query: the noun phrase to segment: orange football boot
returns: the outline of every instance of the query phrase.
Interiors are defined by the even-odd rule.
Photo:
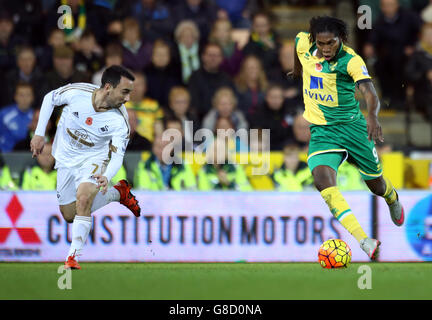
[[[131,192],[131,187],[129,183],[125,180],[121,180],[113,187],[115,188],[119,191],[120,195],[120,203],[128,208],[136,217],[140,216],[141,209],[136,198]]]
[[[75,254],[70,256],[69,256],[66,262],[65,263],[64,268],[67,269],[81,269],[81,267],[75,259]]]

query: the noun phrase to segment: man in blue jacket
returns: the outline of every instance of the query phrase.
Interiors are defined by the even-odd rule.
[[[32,120],[33,116],[33,109],[31,108],[34,100],[34,95],[32,85],[25,83],[18,83],[16,87],[14,98],[16,103],[5,107],[0,110],[0,152],[11,152],[17,143],[27,138],[29,129],[28,127]]]

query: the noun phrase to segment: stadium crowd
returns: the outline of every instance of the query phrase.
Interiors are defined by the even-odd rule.
[[[0,152],[27,151],[36,126],[41,102],[45,94],[68,83],[89,82],[99,85],[104,69],[112,65],[120,64],[132,70],[136,78],[131,99],[126,105],[131,127],[131,137],[128,151],[148,151],[151,157],[140,162],[134,172],[134,184],[136,188],[150,190],[207,190],[216,189],[253,190],[243,169],[240,165],[227,164],[221,165],[205,164],[196,175],[186,164],[175,165],[165,164],[161,154],[167,143],[160,138],[165,129],[177,129],[182,135],[182,146],[199,144],[193,137],[198,129],[205,128],[215,133],[219,129],[258,129],[256,142],[251,134],[245,141],[236,136],[227,138],[237,152],[249,152],[253,145],[284,153],[283,165],[272,173],[274,188],[281,191],[300,190],[313,186],[306,163],[299,161],[298,154],[307,150],[309,126],[302,117],[302,81],[285,76],[293,69],[294,39],[281,39],[272,27],[272,16],[267,13],[265,1],[237,0],[160,0],[25,0],[17,2],[0,0]],[[381,0],[381,12],[376,18],[373,29],[360,34],[362,54],[372,64],[379,81],[383,97],[390,107],[402,108],[407,94],[414,99],[419,110],[431,118],[432,72],[432,4],[409,8],[400,6],[398,0]],[[18,182],[10,177],[7,166],[1,166],[0,189],[24,189],[28,190],[55,189],[55,172],[48,148],[37,160],[38,165],[25,171]],[[348,164],[345,175],[341,167],[340,178],[347,180],[348,189],[365,188]],[[56,108],[47,131],[46,141],[52,141],[62,108]],[[233,32],[240,29],[248,32],[247,42],[242,46],[234,39]],[[206,143],[208,154],[216,152],[219,140]],[[264,146],[263,129],[271,129],[269,144]],[[314,4],[314,1],[293,1],[293,4]],[[69,6],[71,12],[58,10],[63,5]],[[117,178],[127,176],[123,167]],[[415,37],[421,30],[420,41]],[[408,90],[395,90],[406,86]],[[358,3],[368,4],[366,0]]]

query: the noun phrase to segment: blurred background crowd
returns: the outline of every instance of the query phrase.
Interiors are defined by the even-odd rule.
[[[136,79],[131,99],[126,105],[132,131],[124,166],[115,179],[130,178],[136,188],[148,190],[212,190],[217,189],[298,191],[312,189],[312,180],[305,161],[309,136],[308,124],[301,115],[303,109],[301,80],[285,76],[293,69],[294,38],[298,31],[307,31],[310,17],[324,14],[337,16],[345,20],[350,28],[350,46],[363,56],[374,78],[382,103],[382,124],[387,143],[378,146],[379,153],[397,151],[409,156],[414,152],[428,152],[432,146],[432,0],[366,0],[352,1],[320,0],[168,0],[0,0],[0,184],[0,189],[54,190],[56,178],[50,150],[61,108],[56,108],[48,127],[46,138],[48,145],[37,161],[31,160],[28,148],[36,126],[41,102],[47,92],[69,83],[90,82],[99,86],[104,69],[118,63],[134,72]],[[224,138],[224,144],[216,139],[206,142],[207,154],[217,154],[228,160],[231,151],[247,153],[256,150],[271,150],[273,164],[267,177],[252,177],[247,167],[230,163],[218,165],[208,163],[203,165],[165,164],[161,152],[169,144],[160,137],[166,129],[177,129],[182,135],[182,147],[189,145],[195,147],[202,142],[193,136],[200,127],[215,133],[220,129],[235,131],[242,129],[256,129],[257,134],[240,137],[234,134]],[[365,188],[354,167],[346,163],[340,169],[339,182],[344,190],[360,190]],[[359,30],[357,7],[367,4],[372,10],[372,29]],[[405,178],[407,170],[404,165],[400,170]],[[366,106],[359,95],[362,111]],[[64,5],[68,5],[71,11],[63,11]],[[263,129],[271,129],[269,138]]]

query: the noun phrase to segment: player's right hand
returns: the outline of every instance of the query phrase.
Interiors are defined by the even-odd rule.
[[[31,153],[32,151],[32,158],[36,157],[37,155],[41,154],[44,147],[45,141],[45,137],[37,135],[36,136],[35,134],[30,143]]]

